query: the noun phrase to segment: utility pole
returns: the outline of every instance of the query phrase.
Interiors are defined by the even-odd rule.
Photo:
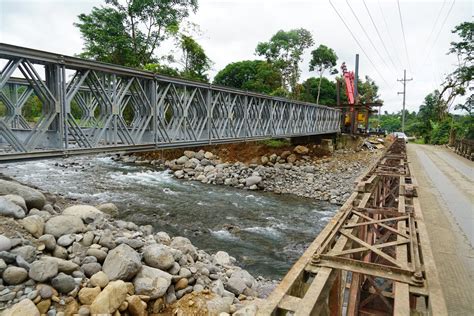
[[[398,95],[403,94],[403,102],[402,119],[402,132],[404,132],[405,126],[405,110],[406,92],[406,82],[408,81],[412,81],[413,79],[414,78],[406,79],[406,68],[404,71],[404,75],[403,79],[397,79],[397,81],[402,82],[403,82],[403,92],[399,92],[397,93]]]

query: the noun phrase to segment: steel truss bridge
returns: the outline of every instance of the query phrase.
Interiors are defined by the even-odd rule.
[[[295,264],[259,310],[257,315],[448,315],[440,283],[417,194],[416,180],[411,174],[407,159],[404,139],[397,139],[379,160],[356,183],[356,189],[347,201]]]
[[[0,43],[0,62],[3,67],[0,78],[0,161],[40,157],[47,157],[111,151],[134,151],[224,143],[271,138],[277,138],[336,133],[340,131],[340,113],[337,109],[244,91],[157,75],[149,72]],[[41,115],[34,124],[25,119],[26,104],[33,100],[41,107]]]

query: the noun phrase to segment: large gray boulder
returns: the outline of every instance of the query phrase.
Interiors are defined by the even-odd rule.
[[[56,277],[51,280],[51,284],[57,291],[61,293],[66,294],[72,291],[76,286],[75,279],[71,276],[67,275],[63,273],[59,273]]]
[[[143,265],[140,271],[136,276],[133,282],[134,284],[136,294],[143,295],[147,295],[154,299],[163,296],[166,292],[169,286],[171,285],[172,277],[170,274],[161,270],[153,268]]]
[[[179,237],[179,236],[173,238],[170,244],[170,247],[179,250],[184,254],[188,254],[192,256],[193,259],[196,259],[198,255],[197,250],[192,244],[189,239],[188,239],[184,237]]]
[[[2,196],[0,196],[0,215],[8,217],[11,217],[19,219],[20,218],[24,218],[26,214],[22,207],[5,198]]]
[[[18,195],[12,194],[8,194],[10,195],[4,195],[3,197],[8,200],[19,206],[27,213],[28,211],[24,198]]]
[[[90,223],[100,218],[104,218],[104,213],[100,211],[100,210],[93,206],[87,205],[75,205],[67,208],[62,212],[62,215],[66,215],[75,216],[80,218],[86,223]]]
[[[51,218],[46,222],[44,231],[46,234],[50,234],[57,238],[63,235],[67,234],[83,232],[85,230],[85,226],[80,217],[73,216],[69,215],[60,215]]]
[[[27,208],[29,209],[33,208],[42,209],[46,202],[46,198],[42,193],[35,189],[13,182],[0,179],[0,195],[4,195],[13,194],[21,196],[25,200]]]
[[[261,182],[262,181],[262,177],[258,176],[251,176],[245,179],[245,184],[246,186],[250,186],[255,185]]]
[[[9,252],[17,256],[20,256],[28,262],[30,263],[34,261],[36,257],[36,248],[30,245],[25,245],[13,249]]]
[[[225,287],[227,290],[238,296],[239,295],[243,293],[243,292],[247,287],[245,280],[243,279],[232,276],[228,281]]]
[[[106,273],[110,280],[123,280],[127,281],[132,279],[136,275],[140,269],[142,265],[140,256],[134,249],[129,246],[125,244],[121,244],[109,252],[104,262],[102,270]]]
[[[167,270],[172,267],[175,261],[173,255],[172,250],[170,247],[163,245],[153,244],[146,247],[143,254],[145,263],[150,266],[156,268],[163,270]]]
[[[50,260],[45,260],[41,259],[43,260],[38,260],[32,263],[30,267],[29,274],[28,274],[30,278],[38,282],[44,282],[54,277],[58,274],[58,266],[57,262]]]

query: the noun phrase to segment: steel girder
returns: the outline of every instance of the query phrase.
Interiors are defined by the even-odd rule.
[[[291,137],[339,132],[340,116],[339,110],[317,105],[217,86],[157,75],[143,71],[4,44],[0,44],[0,58],[6,62],[1,72],[0,81],[0,160],[7,160],[9,155],[19,157],[40,152],[60,152],[72,154],[87,151],[139,146],[153,148],[229,142],[268,138]],[[42,110],[39,117],[35,117],[35,122],[27,122],[25,112],[33,103]]]

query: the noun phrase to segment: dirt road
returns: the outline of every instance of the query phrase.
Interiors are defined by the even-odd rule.
[[[434,256],[450,315],[474,315],[474,176],[474,162],[468,160],[455,154],[448,149],[435,146],[408,144],[408,155],[412,172],[418,183],[419,187],[418,192]]]

